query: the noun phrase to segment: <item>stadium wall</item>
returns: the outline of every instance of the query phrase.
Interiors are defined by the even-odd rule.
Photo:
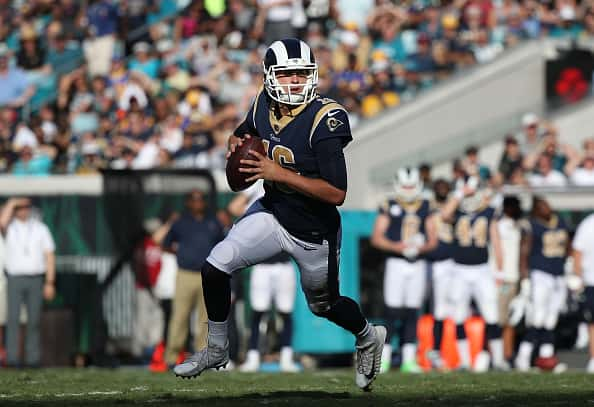
[[[344,207],[350,209],[370,209],[376,207],[378,187],[390,180],[398,163],[437,148],[445,152],[460,144],[456,139],[474,131],[492,127],[493,123],[503,122],[512,123],[524,110],[542,112],[545,105],[545,58],[542,42],[528,42],[512,50],[490,64],[467,71],[420,96],[413,102],[368,121],[355,130],[354,140],[346,151],[349,168],[349,191]]]

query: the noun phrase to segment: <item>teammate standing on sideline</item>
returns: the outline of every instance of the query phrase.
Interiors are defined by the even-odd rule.
[[[441,216],[444,221],[452,221],[454,226],[453,273],[450,294],[454,308],[453,315],[456,326],[457,344],[463,370],[471,366],[470,353],[464,323],[470,312],[471,298],[475,301],[486,324],[486,336],[490,350],[493,367],[499,370],[509,370],[509,366],[503,356],[503,346],[499,324],[495,276],[488,261],[489,255],[488,244],[492,243],[497,271],[502,269],[502,257],[499,236],[494,208],[489,206],[490,195],[488,190],[479,188],[479,178],[471,177],[464,181],[460,181],[452,197],[441,211]],[[489,366],[489,355],[482,351],[474,367],[476,371],[486,371]]]
[[[432,216],[435,224],[438,240],[438,244],[435,249],[427,254],[427,258],[431,261],[431,269],[433,304],[433,316],[434,320],[433,329],[433,348],[427,354],[433,368],[440,369],[444,367],[443,359],[441,356],[441,343],[443,335],[443,325],[445,320],[452,315],[451,303],[449,297],[449,293],[452,274],[453,262],[452,258],[453,238],[453,227],[451,223],[442,221],[439,212],[446,202],[450,192],[450,184],[444,179],[439,179],[434,182],[434,203],[436,211]]]
[[[343,149],[352,139],[347,113],[344,107],[330,99],[320,97],[316,93],[318,70],[312,51],[306,43],[295,38],[273,42],[266,52],[264,62],[264,91],[257,96],[245,119],[229,139],[229,156],[244,137],[259,136],[264,140],[267,156],[252,151],[255,159],[241,161],[252,168],[242,168],[241,171],[251,175],[248,180],[264,179],[266,195],[251,206],[244,217],[233,227],[225,239],[212,250],[203,269],[204,294],[208,315],[208,345],[173,369],[178,376],[193,377],[208,368],[223,367],[228,361],[228,336],[227,321],[230,305],[230,277],[233,272],[257,264],[282,252],[288,252],[299,266],[301,283],[310,309],[314,314],[324,318],[351,332],[356,338],[356,385],[367,390],[379,372],[381,355],[386,333],[385,327],[370,325],[363,315],[358,304],[350,298],[340,295],[338,270],[341,236],[340,215],[336,208],[345,201],[347,186],[347,175]]]
[[[275,310],[282,320],[282,330],[279,335],[281,348],[280,361],[280,369],[284,372],[297,372],[299,369],[293,361],[293,353],[291,344],[292,336],[292,314],[295,300],[296,288],[295,270],[287,253],[282,253],[255,266],[251,269],[250,278],[250,290],[249,297],[250,305],[253,311],[250,327],[250,335],[246,360],[238,369],[243,372],[257,372],[260,367],[260,352],[258,348],[261,319],[265,313],[271,311],[272,300],[274,300]],[[258,181],[246,190],[240,193],[230,202],[228,209],[231,214],[237,217],[242,216],[251,205],[264,195],[264,190],[262,182]]]
[[[539,344],[538,357],[535,362],[536,366],[546,368],[556,364],[563,368],[555,358],[554,341],[554,331],[557,325],[559,314],[567,299],[567,290],[564,272],[564,265],[568,255],[568,249],[570,244],[569,229],[563,220],[553,212],[547,201],[540,197],[534,197],[530,219],[526,226],[526,233],[522,235],[521,252],[521,273],[522,279],[520,295],[529,298],[530,305],[526,322],[528,330],[520,346],[515,363],[517,370],[526,371],[530,369],[532,352],[535,345]]]
[[[586,317],[588,325],[589,341],[589,352],[590,358],[586,368],[586,373],[594,374],[594,214],[590,214],[578,226],[573,242],[573,246],[574,274],[581,278],[585,286],[586,308]]]
[[[372,245],[388,253],[384,277],[385,318],[387,322],[388,333],[382,356],[382,372],[389,371],[392,354],[390,342],[397,323],[400,327],[399,342],[402,358],[401,371],[409,373],[420,373],[421,369],[416,362],[417,321],[424,297],[426,281],[426,264],[421,256],[437,247],[437,238],[430,214],[430,202],[421,198],[423,187],[417,168],[409,170],[402,168],[397,173],[395,199],[390,199],[380,207],[371,238]]]

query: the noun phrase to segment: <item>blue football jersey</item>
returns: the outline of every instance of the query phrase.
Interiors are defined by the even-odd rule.
[[[560,217],[553,215],[549,222],[545,223],[538,219],[530,218],[530,231],[532,238],[532,244],[528,262],[530,269],[540,270],[555,275],[560,275],[564,274],[564,266],[567,255],[567,247],[569,236],[569,230],[565,223]]]
[[[430,205],[428,200],[420,200],[410,203],[403,203],[392,199],[387,201],[380,207],[379,212],[390,217],[390,223],[385,233],[385,237],[395,242],[402,241],[409,241],[419,234],[426,238],[425,223],[426,218],[430,215]],[[393,253],[392,257],[404,257]]]
[[[269,158],[284,167],[310,178],[321,178],[316,156],[316,145],[319,141],[330,138],[340,138],[344,148],[352,139],[348,116],[345,108],[333,100],[319,96],[308,104],[293,109],[292,115],[279,117],[277,104],[269,98],[265,91],[260,91],[250,109],[244,123],[249,128],[249,132],[262,138]],[[271,212],[289,233],[306,241],[319,242],[331,234],[336,235],[340,227],[340,218],[337,208],[333,205],[305,195],[281,183],[264,182],[265,194],[261,201],[264,207]]]
[[[456,263],[467,265],[477,265],[487,263],[488,259],[489,227],[495,216],[495,209],[490,207],[486,207],[473,213],[468,213],[458,210],[455,213],[454,228],[454,244],[452,252],[452,257]]]
[[[436,216],[436,226],[438,238],[438,244],[436,248],[431,252],[427,254],[427,258],[434,261],[440,261],[448,259],[452,257],[453,250],[454,236],[454,229],[452,224],[447,222],[443,221],[440,216]]]

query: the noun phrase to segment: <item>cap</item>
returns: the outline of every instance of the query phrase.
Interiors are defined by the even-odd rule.
[[[458,28],[459,24],[459,22],[458,18],[455,14],[449,13],[442,16],[441,22],[442,26],[446,29],[454,30]]]
[[[84,155],[97,155],[100,151],[100,149],[96,142],[89,142],[84,144],[83,144],[81,148],[81,154]]]
[[[161,227],[162,223],[159,218],[149,218],[145,220],[144,219],[143,226],[144,228],[147,232],[152,234],[152,233],[156,232],[159,227]]]
[[[147,42],[139,42],[134,45],[133,50],[134,53],[142,52],[146,53],[150,51],[151,47],[150,46]]]
[[[522,125],[523,127],[527,127],[538,124],[539,120],[538,116],[536,114],[529,112],[531,113],[527,113],[522,116]]]
[[[372,63],[370,67],[370,71],[373,73],[377,73],[385,71],[390,67],[390,63],[386,60],[377,60]]]
[[[571,21],[576,19],[576,13],[574,8],[568,5],[564,5],[566,6],[562,6],[559,12],[559,15],[562,20],[567,21]]]
[[[34,27],[28,24],[21,26],[20,35],[20,39],[23,40],[27,40],[36,39],[37,37],[37,33],[34,28]]]
[[[340,41],[345,45],[350,47],[354,47],[358,45],[359,41],[359,37],[357,33],[353,31],[348,31],[346,30],[341,32],[340,37]]]
[[[169,51],[173,49],[174,48],[174,44],[172,40],[168,39],[163,39],[159,41],[158,41],[156,45],[156,50],[160,53],[164,53]]]

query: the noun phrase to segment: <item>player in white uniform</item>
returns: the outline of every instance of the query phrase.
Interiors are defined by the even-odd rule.
[[[591,214],[582,221],[578,227],[573,242],[573,247],[574,273],[580,280],[574,285],[573,289],[579,289],[581,280],[585,288],[586,306],[585,315],[588,323],[589,343],[589,350],[590,358],[586,368],[587,373],[594,374],[594,214]]]
[[[429,201],[421,198],[422,184],[417,170],[400,169],[397,176],[395,199],[388,200],[380,209],[373,231],[371,242],[375,247],[388,253],[384,278],[384,296],[387,327],[388,333],[382,356],[381,373],[389,370],[391,359],[391,338],[395,330],[395,326],[399,325],[400,329],[398,334],[402,358],[401,370],[404,372],[417,373],[422,371],[416,363],[416,331],[419,312],[424,299],[426,280],[426,265],[423,255],[437,246],[437,238],[434,226],[431,221]]]
[[[254,266],[251,271],[249,301],[253,311],[252,316],[249,344],[245,362],[238,369],[243,372],[257,372],[260,367],[260,352],[258,348],[260,328],[260,324],[264,314],[270,311],[273,300],[276,311],[282,320],[282,330],[279,335],[281,348],[280,359],[280,369],[284,372],[296,372],[300,369],[293,361],[293,352],[291,344],[292,334],[292,319],[296,290],[296,280],[294,267],[289,256],[283,253]],[[231,214],[237,217],[243,215],[246,209],[264,195],[264,189],[261,181],[256,183],[236,196],[231,202],[228,207]]]

